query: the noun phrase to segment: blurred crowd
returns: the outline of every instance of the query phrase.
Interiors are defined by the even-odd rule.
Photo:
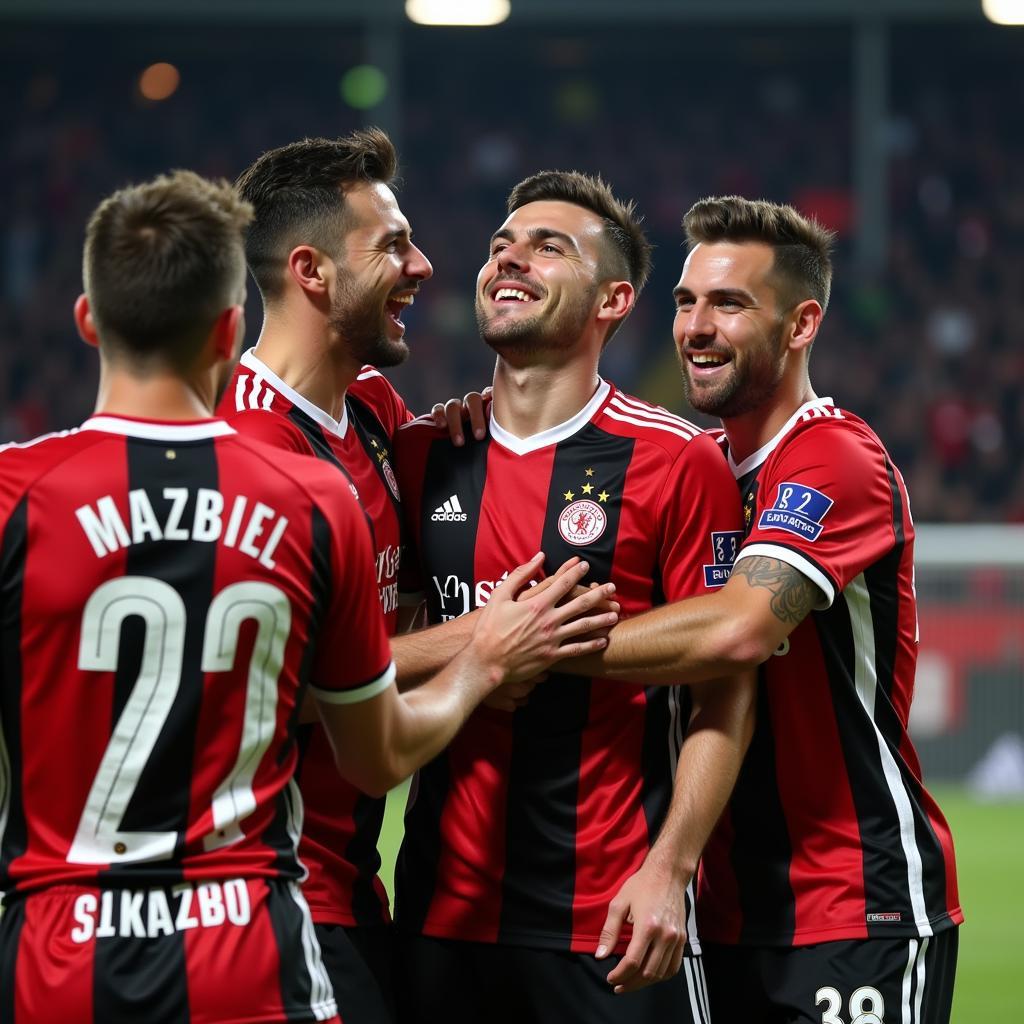
[[[846,29],[699,27],[697,39],[678,26],[552,32],[404,30],[393,129],[403,157],[401,203],[436,271],[406,318],[412,358],[391,376],[414,410],[489,382],[492,359],[475,337],[473,285],[512,184],[534,171],[553,166],[601,173],[621,195],[636,198],[656,246],[654,275],[636,310],[605,355],[604,374],[626,389],[686,415],[671,340],[672,290],[682,262],[680,216],[701,195],[734,192],[792,202],[839,231],[833,299],[811,363],[817,391],[871,421],[906,475],[917,521],[1024,521],[1024,401],[1024,347],[1016,340],[1024,315],[1024,79],[1019,73],[1024,40],[989,26],[892,29],[887,141],[889,197],[887,257],[874,272],[856,270],[852,259],[858,222],[852,186],[852,47]],[[366,59],[359,29],[288,28],[46,26],[1,32],[0,181],[0,440],[21,440],[80,422],[90,411],[97,374],[95,356],[76,339],[70,309],[81,287],[80,256],[85,221],[98,199],[119,185],[180,165],[231,179],[263,150],[305,135],[335,135],[380,119],[380,111],[352,109],[343,102],[338,83],[345,69]],[[143,100],[135,85],[140,69],[155,60],[171,60],[181,69],[181,88],[163,103]],[[248,310],[250,344],[258,337],[261,309],[253,287]],[[955,50],[957,75],[947,74]]]

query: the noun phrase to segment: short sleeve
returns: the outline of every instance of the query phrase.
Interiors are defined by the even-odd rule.
[[[841,421],[821,421],[787,439],[771,458],[760,478],[756,512],[739,558],[762,555],[780,559],[800,571],[823,591],[827,608],[841,589],[893,548],[895,543],[894,506],[898,485],[883,448],[875,438]]]
[[[688,443],[674,461],[664,481],[659,499],[660,563],[662,586],[666,599],[670,601],[711,592],[723,586],[728,579],[743,538],[741,505],[737,485],[718,446],[711,437],[702,434]]]

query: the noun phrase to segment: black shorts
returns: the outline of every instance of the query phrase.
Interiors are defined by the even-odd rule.
[[[396,992],[399,1024],[578,1024],[708,1024],[710,1019],[700,957],[686,958],[676,977],[629,994],[615,995],[605,978],[620,958],[612,957],[599,961],[589,954],[412,936],[399,933],[396,937],[396,976],[402,980]]]
[[[789,948],[779,947],[728,946],[703,943],[703,952],[715,1024],[757,1022],[761,1024],[930,1024],[949,1024],[958,947],[958,929],[951,928],[929,938],[845,940]]]
[[[366,927],[347,927],[339,925],[315,924],[315,931],[321,950],[324,963],[330,977],[339,1011],[345,1024],[393,1024],[395,1018],[392,976],[393,930],[390,925]]]
[[[279,880],[234,879],[167,886],[113,890],[64,885],[9,899],[0,921],[0,1021],[22,1024],[177,1024],[242,1024],[299,1021],[338,1021],[334,997],[314,939],[312,920],[297,883]]]

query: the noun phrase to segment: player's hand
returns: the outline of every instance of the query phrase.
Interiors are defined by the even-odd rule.
[[[526,705],[533,690],[548,676],[545,672],[530,679],[507,683],[500,686],[495,690],[484,700],[483,705],[493,709],[508,712],[512,712]]]
[[[517,599],[521,601],[532,599],[544,593],[557,577],[557,573],[523,590]],[[610,598],[602,598],[594,608],[593,612],[610,612],[621,613],[621,607],[618,602]],[[590,591],[601,588],[601,584],[592,581],[587,588],[579,584],[569,593],[569,598],[579,597]],[[560,572],[577,563],[580,559],[574,556],[561,565],[558,571]]]
[[[633,924],[632,938],[621,960],[606,977],[616,994],[631,992],[674,976],[680,968],[686,941],[686,918],[685,893],[688,880],[680,877],[679,873],[648,858],[644,865],[624,883],[610,905],[599,939],[596,958],[603,959],[616,947],[624,922],[629,921]]]
[[[527,601],[516,601],[518,594],[542,567],[544,558],[541,552],[528,562],[514,569],[500,586],[496,587],[481,613],[471,641],[476,653],[489,667],[493,686],[533,678],[559,660],[600,651],[608,644],[604,637],[586,638],[590,632],[610,628],[617,620],[617,612],[594,611],[615,592],[613,583],[586,590],[577,597],[569,596],[588,571],[587,563],[572,559],[558,570],[542,594]]]
[[[486,409],[491,400],[492,389],[489,385],[481,392],[471,391],[461,399],[453,398],[444,403],[438,403],[433,406],[432,413],[435,425],[439,428],[447,428],[452,442],[457,447],[465,444],[464,427],[464,419],[469,418],[472,433],[475,439],[482,440],[486,435],[487,424]]]

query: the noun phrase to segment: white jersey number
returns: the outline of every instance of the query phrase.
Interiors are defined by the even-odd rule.
[[[883,1024],[884,1014],[884,998],[877,988],[863,985],[852,993],[849,1003],[850,1024]],[[840,1012],[842,1008],[842,996],[835,987],[822,987],[816,991],[816,1006],[825,1002],[829,1003],[822,1016],[822,1024],[844,1024]]]
[[[132,690],[112,733],[87,798],[67,860],[82,864],[127,863],[171,858],[178,840],[178,832],[121,831],[121,825],[141,776],[170,713],[181,683],[187,612],[179,594],[168,584],[152,577],[122,577],[103,584],[89,597],[83,613],[78,667],[85,671],[115,671],[119,662],[121,625],[128,616],[140,616],[145,628],[141,665]],[[229,671],[233,668],[241,624],[248,619],[257,622],[257,635],[250,664],[239,750],[233,770],[213,794],[213,831],[203,839],[206,850],[242,839],[238,822],[256,808],[252,785],[255,772],[272,738],[277,713],[277,686],[291,623],[291,607],[285,594],[270,584],[250,581],[229,585],[214,598],[207,615],[202,654],[203,672]]]

